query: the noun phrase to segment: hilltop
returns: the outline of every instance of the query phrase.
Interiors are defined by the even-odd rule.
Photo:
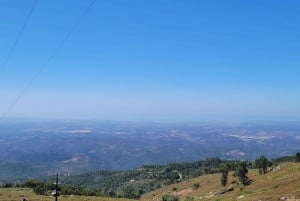
[[[236,200],[246,201],[261,200],[261,201],[268,200],[281,200],[296,201],[300,200],[300,163],[282,163],[274,168],[272,171],[264,175],[259,175],[256,169],[249,170],[249,177],[254,181],[250,186],[243,186],[237,183],[238,179],[232,176],[234,172],[230,172],[229,177],[229,184],[225,188],[220,185],[220,174],[208,174],[195,178],[165,187],[143,195],[140,199],[140,201],[160,201],[162,196],[163,195],[167,194],[179,196],[180,200],[186,201],[215,200],[229,201]],[[225,189],[229,189],[233,187],[233,190],[222,194]],[[199,188],[195,188],[195,186],[199,186]]]

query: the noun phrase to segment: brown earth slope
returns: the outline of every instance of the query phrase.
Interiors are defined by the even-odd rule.
[[[232,171],[229,175],[229,184],[225,188],[220,185],[220,174],[212,174],[200,176],[200,177],[162,188],[158,190],[146,194],[141,197],[140,201],[160,201],[163,194],[173,194],[179,196],[182,201],[189,197],[196,201],[205,200],[212,200],[216,201],[219,200],[230,201],[234,200],[247,201],[276,201],[280,200],[293,201],[300,201],[300,163],[286,163],[273,168],[273,170],[264,175],[259,175],[257,170],[250,170],[248,175],[253,181],[251,185],[245,186],[240,185],[237,181],[238,179],[232,176]],[[225,190],[232,188],[234,190],[222,194]],[[199,184],[199,188],[193,188],[194,184]]]

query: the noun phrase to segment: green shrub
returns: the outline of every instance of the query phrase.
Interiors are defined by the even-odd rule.
[[[164,201],[179,201],[179,197],[174,195],[170,195],[166,194],[167,195],[163,195],[161,200]]]
[[[194,199],[190,197],[187,197],[183,200],[186,201],[194,201]]]
[[[194,183],[192,187],[194,190],[198,189],[200,187],[199,183]]]

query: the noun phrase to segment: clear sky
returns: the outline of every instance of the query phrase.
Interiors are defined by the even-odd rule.
[[[264,0],[210,1],[188,0],[153,0],[149,1],[133,0],[96,0],[92,7],[84,17],[80,17],[89,4],[89,0],[39,0],[28,21],[17,44],[6,63],[0,69],[0,114],[7,112],[7,117],[97,119],[128,120],[195,120],[218,119],[300,119],[300,1]],[[0,5],[0,65],[7,59],[34,1],[30,0],[1,0]],[[32,82],[22,94],[22,89],[30,83],[33,77],[46,62],[46,67]],[[76,23],[78,24],[67,40],[57,49],[63,39],[73,28]],[[54,51],[54,56],[48,61]]]

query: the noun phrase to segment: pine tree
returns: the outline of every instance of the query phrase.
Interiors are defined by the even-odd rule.
[[[300,153],[298,151],[296,154],[296,159],[295,160],[296,162],[300,162]]]
[[[229,168],[227,164],[222,164],[219,169],[219,170],[221,174],[221,184],[222,186],[226,186],[228,182],[228,174]]]
[[[247,177],[248,171],[247,164],[244,160],[243,162],[241,162],[237,165],[236,169],[235,174],[239,179],[241,183],[245,186],[249,184],[249,178]]]
[[[267,171],[267,167],[271,164],[265,156],[263,156],[259,157],[259,158],[255,160],[255,164],[256,166],[259,170],[259,172],[261,175],[266,173]]]

